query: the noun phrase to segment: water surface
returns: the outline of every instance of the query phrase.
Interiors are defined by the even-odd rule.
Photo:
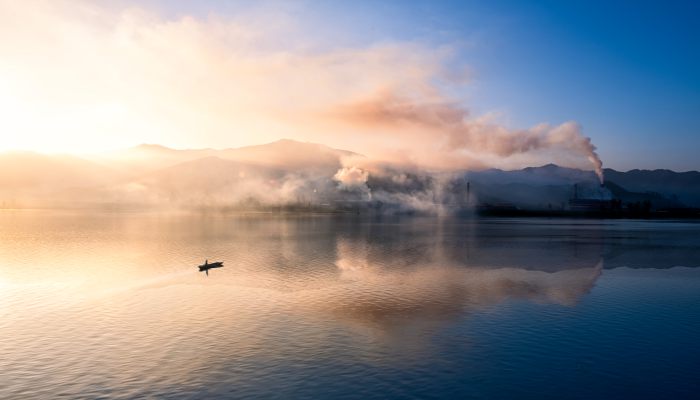
[[[700,390],[697,380],[700,348],[700,225],[686,222],[535,219],[362,218],[351,216],[304,216],[126,213],[50,211],[1,211],[0,216],[0,398],[388,398],[693,398]],[[209,278],[194,267],[205,260],[223,260],[227,267],[210,271]]]

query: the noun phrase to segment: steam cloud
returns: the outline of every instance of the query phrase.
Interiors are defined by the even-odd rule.
[[[341,189],[350,189],[367,187],[366,183],[368,178],[369,174],[368,172],[357,167],[351,166],[353,167],[344,167],[338,170],[338,171],[333,178],[338,182]]]
[[[489,115],[470,119],[468,110],[455,103],[451,103],[444,100],[434,103],[428,103],[391,93],[383,93],[370,99],[341,107],[337,111],[337,116],[370,126],[406,127],[431,132],[433,140],[441,144],[441,154],[463,152],[481,154],[485,153],[502,158],[544,150],[566,153],[587,158],[592,163],[601,185],[604,181],[602,162],[590,138],[583,135],[579,124],[572,121],[553,126],[543,123],[528,129],[511,130],[496,122]]]

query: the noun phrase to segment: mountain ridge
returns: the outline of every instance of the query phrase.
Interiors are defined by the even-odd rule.
[[[472,205],[476,202],[508,202],[524,208],[543,209],[568,202],[574,195],[574,184],[579,196],[603,199],[614,196],[628,202],[651,200],[659,207],[700,206],[700,171],[676,172],[664,169],[648,170],[635,169],[625,172],[605,168],[608,186],[601,188],[593,171],[558,166],[553,163],[513,170],[493,168],[467,171],[459,170],[447,175],[404,169],[399,165],[372,167],[363,173],[356,171],[352,182],[340,184],[335,177],[348,163],[361,154],[316,143],[284,139],[264,144],[224,149],[174,149],[156,144],[142,144],[102,157],[83,158],[72,156],[57,156],[31,152],[0,152],[0,204],[59,204],[102,202],[109,203],[130,202],[219,205],[247,201],[253,198],[268,204],[304,203],[333,204],[338,201],[378,201],[382,203],[405,203],[406,207],[429,208],[440,202],[456,203],[469,196],[467,181],[471,184]]]

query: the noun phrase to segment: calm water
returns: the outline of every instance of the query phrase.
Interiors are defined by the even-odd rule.
[[[352,217],[314,216],[298,217],[1,211],[0,216],[0,398],[349,398],[697,398],[700,382],[700,224],[677,222],[550,220],[457,220],[426,218],[357,219]],[[227,267],[211,271],[208,278],[193,267],[206,259],[225,261]]]

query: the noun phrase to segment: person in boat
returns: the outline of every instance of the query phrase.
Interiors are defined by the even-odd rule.
[[[204,271],[208,277],[208,272],[210,269],[217,268],[221,268],[224,266],[222,261],[215,262],[211,263],[208,263],[208,259],[206,259],[204,264],[198,266],[200,272]]]

